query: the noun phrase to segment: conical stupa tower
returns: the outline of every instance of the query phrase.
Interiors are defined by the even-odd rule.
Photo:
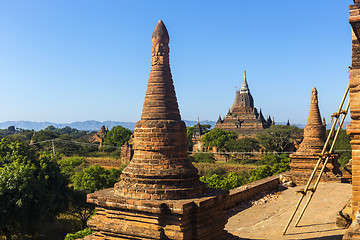
[[[304,138],[296,152],[289,155],[292,160],[290,164],[292,180],[297,184],[306,184],[319,158],[319,154],[321,153],[325,143],[326,136],[326,132],[325,123],[322,121],[318,104],[318,94],[317,90],[314,86],[311,92],[310,107],[307,124],[304,128]],[[322,176],[321,181],[332,181],[339,182],[341,181],[340,177],[341,173],[339,169],[339,164],[337,161],[337,155],[333,155],[326,167],[323,175]]]
[[[121,181],[115,185],[116,194],[120,196],[129,197],[137,199],[177,199],[194,197],[202,195],[205,190],[205,185],[199,181],[198,171],[191,163],[188,159],[187,152],[187,146],[186,125],[181,119],[169,64],[169,36],[164,23],[160,20],[156,26],[152,36],[152,41],[153,45],[152,49],[151,70],[141,117],[141,120],[137,122],[134,132],[134,155],[132,160],[128,166],[123,170],[121,177]]]
[[[318,103],[318,94],[317,90],[314,86],[311,92],[311,99],[309,112],[307,124],[304,128],[304,138],[297,151],[298,152],[305,152],[315,154],[319,154],[322,150],[325,143],[326,137],[326,130],[321,119]]]
[[[153,46],[152,50],[151,71],[145,98],[141,119],[135,126],[133,145],[134,149],[134,155],[128,166],[123,170],[120,181],[112,188],[104,189],[87,195],[87,202],[91,203],[96,205],[97,213],[86,223],[94,233],[85,237],[84,240],[147,239],[163,240],[167,239],[180,240],[190,240],[197,239],[218,240],[227,239],[228,235],[224,229],[228,219],[225,208],[229,198],[228,191],[211,189],[206,189],[204,184],[199,181],[197,170],[190,162],[187,155],[187,136],[185,124],[180,117],[169,65],[169,37],[163,22],[158,21],[152,37]]]

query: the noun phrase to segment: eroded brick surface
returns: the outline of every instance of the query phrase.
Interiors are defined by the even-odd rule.
[[[347,240],[360,239],[360,227],[358,222],[355,218],[357,212],[359,212],[360,196],[360,125],[360,56],[359,34],[360,26],[360,3],[356,3],[349,8],[349,18],[352,29],[352,65],[349,72],[350,101],[350,109],[351,119],[350,125],[347,126],[347,133],[351,136],[352,154],[352,210],[353,222],[342,239]]]
[[[325,122],[322,122],[320,112],[318,105],[318,93],[316,88],[314,87],[311,92],[311,100],[308,119],[307,125],[304,128],[304,138],[298,149],[295,153],[291,154],[290,157],[292,160],[290,165],[291,169],[291,173],[292,179],[296,184],[306,184],[319,158],[319,155],[322,151],[326,138],[326,129]],[[322,176],[321,181],[331,181],[340,182],[341,180],[340,176],[341,174],[337,160],[337,155],[334,155],[329,161]],[[319,168],[321,170],[322,163]],[[317,173],[321,172],[319,170]]]
[[[114,188],[102,190],[88,195],[87,201],[96,205],[98,213],[87,223],[94,232],[85,238],[89,240],[110,239],[198,239],[220,240],[226,238],[226,233],[223,229],[228,220],[224,208],[229,196],[228,191],[206,190],[205,185],[200,182],[197,170],[188,159],[187,152],[187,144],[186,127],[180,116],[169,65],[169,37],[163,22],[159,21],[153,33],[152,63],[141,119],[135,126],[133,145],[134,155],[128,166],[123,171],[120,182],[116,183]]]

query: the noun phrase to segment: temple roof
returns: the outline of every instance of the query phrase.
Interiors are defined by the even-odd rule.
[[[254,107],[254,103],[252,95],[250,93],[246,78],[246,71],[244,71],[244,79],[240,91],[236,91],[235,99],[233,104],[231,108],[231,113],[237,111],[236,109],[246,108],[253,109]]]
[[[249,90],[246,78],[246,70],[244,70],[244,78],[241,89],[240,88],[240,93],[250,93],[250,90]]]

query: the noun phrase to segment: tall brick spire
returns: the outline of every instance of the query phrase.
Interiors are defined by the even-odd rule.
[[[115,191],[117,195],[135,199],[180,199],[201,196],[205,190],[205,185],[200,182],[197,170],[188,159],[187,152],[187,140],[185,123],[181,120],[169,65],[169,36],[164,23],[160,20],[157,24],[153,33],[152,38],[153,47],[152,48],[151,70],[142,112],[141,120],[137,122],[134,132],[134,156],[131,162],[123,171],[120,182],[114,185]]]
[[[322,125],[322,122],[320,113],[318,105],[318,93],[316,88],[314,87],[313,86],[311,93],[311,102],[309,112],[307,125]]]
[[[306,152],[311,153],[315,152],[320,153],[325,143],[326,131],[325,127],[322,122],[320,113],[318,105],[318,94],[317,90],[314,86],[311,92],[311,100],[308,119],[307,125],[304,128],[304,138],[297,152]]]
[[[181,120],[171,74],[169,62],[169,36],[166,28],[163,22],[160,20],[156,26],[152,36],[152,42],[153,44],[152,49],[151,70],[146,93],[141,119],[143,120],[148,119],[156,119]]]

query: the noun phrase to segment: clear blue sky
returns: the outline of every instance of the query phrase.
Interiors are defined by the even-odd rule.
[[[152,32],[158,20],[162,19],[167,27],[170,37],[170,62],[182,119],[189,120],[217,120],[218,114],[225,115],[234,101],[236,86],[240,86],[243,79],[243,69],[247,70],[248,83],[257,108],[262,110],[265,115],[271,114],[277,122],[306,123],[308,113],[311,89],[315,85],[319,91],[320,111],[327,119],[336,110],[348,82],[348,68],[351,64],[351,30],[348,20],[348,6],[353,1],[325,0],[288,1],[282,0],[270,1],[266,0],[252,1],[239,0],[227,1],[138,1],[134,0],[122,1],[62,0],[46,1],[9,0],[0,2],[0,122],[11,120],[50,121],[60,123],[89,120],[139,121],[150,70]]]

